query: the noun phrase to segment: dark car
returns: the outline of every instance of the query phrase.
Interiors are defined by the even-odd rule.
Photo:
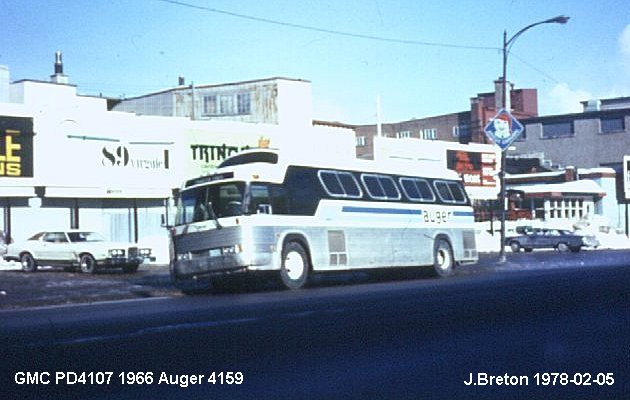
[[[518,252],[521,248],[528,252],[534,249],[547,248],[552,248],[562,252],[569,251],[578,252],[584,246],[590,246],[597,247],[592,238],[588,238],[581,235],[578,235],[566,230],[556,229],[535,229],[531,230],[521,230],[521,235],[511,236],[506,238],[506,245],[510,246],[512,252]]]

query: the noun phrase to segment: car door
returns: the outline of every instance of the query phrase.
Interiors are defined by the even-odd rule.
[[[65,232],[47,232],[42,239],[43,244],[40,253],[40,259],[53,263],[66,264],[72,262],[74,256],[69,241]]]
[[[539,230],[536,230],[529,235],[530,245],[529,247],[534,248],[543,248],[547,246],[546,239],[546,238],[543,232]]]

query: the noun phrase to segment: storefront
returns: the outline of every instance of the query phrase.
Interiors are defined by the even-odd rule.
[[[140,116],[125,112],[107,111],[106,99],[78,96],[75,86],[33,81],[12,82],[11,103],[0,103],[0,211],[3,216],[0,227],[10,239],[22,240],[41,230],[78,228],[98,231],[111,240],[139,242],[151,246],[165,261],[167,246],[167,234],[164,223],[173,193],[186,179],[210,172],[224,159],[246,148],[270,146],[288,151],[313,151],[315,143],[326,143],[337,156],[354,156],[354,132],[320,128],[309,129],[278,125],[220,121],[193,121],[182,117]],[[308,140],[316,141],[309,145]]]

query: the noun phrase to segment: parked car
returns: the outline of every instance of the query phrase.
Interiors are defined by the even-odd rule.
[[[128,273],[136,272],[139,266],[143,261],[151,256],[151,249],[144,248],[140,249],[135,245],[130,243],[122,243],[108,242],[99,233],[87,231],[70,230],[66,231],[51,231],[39,232],[23,242],[10,244],[6,253],[3,257],[8,261],[20,261],[23,271],[30,272],[36,271],[38,266],[48,265],[57,266],[62,266],[67,270],[79,269],[86,273],[94,273],[103,268],[121,268]]]
[[[578,252],[583,246],[597,247],[599,244],[595,238],[578,235],[566,230],[558,229],[535,229],[531,230],[516,230],[521,234],[507,237],[505,243],[510,247],[513,252],[517,252],[523,249],[528,252],[539,248],[552,248],[562,252],[569,251]]]

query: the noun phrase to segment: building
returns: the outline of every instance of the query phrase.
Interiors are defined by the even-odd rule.
[[[275,105],[266,113],[259,114],[255,105],[260,97],[255,90],[251,92],[251,114],[257,118],[246,121],[224,118],[191,119],[187,116],[141,115],[131,112],[112,110],[112,99],[79,95],[58,63],[62,60],[58,54],[51,81],[24,80],[9,82],[8,68],[1,69],[0,80],[0,221],[0,229],[10,238],[22,241],[38,230],[79,228],[99,231],[112,240],[140,242],[154,248],[158,261],[166,261],[167,232],[162,223],[172,214],[172,200],[174,193],[186,179],[210,172],[223,160],[243,149],[267,146],[297,153],[313,154],[314,149],[329,157],[354,157],[354,133],[342,126],[313,126],[310,107],[297,113],[290,112],[296,105],[310,106],[310,82],[280,79],[256,81],[251,83],[225,85],[230,88],[261,87],[268,84],[276,88],[270,91],[266,103]],[[182,94],[175,90],[172,95]]]
[[[576,166],[580,172],[583,168],[597,171],[601,168],[606,168],[603,176],[613,179],[614,184],[606,184],[606,197],[602,200],[605,205],[598,213],[607,216],[613,227],[624,228],[628,232],[630,224],[626,199],[623,190],[623,158],[630,153],[630,97],[583,101],[583,111],[579,113],[538,117],[521,120],[525,130],[519,139],[514,142],[508,154],[508,166],[511,160],[533,158],[543,167],[553,171]],[[583,173],[578,173],[579,177],[585,177]]]
[[[184,86],[184,79],[180,77],[179,86],[159,92],[121,100],[111,107],[113,111],[133,112],[138,115],[149,115],[182,117],[198,120],[230,121],[284,125],[310,125],[312,120],[312,108],[311,85],[309,81],[277,77],[273,78],[215,85]]]
[[[583,113],[539,117],[536,89],[515,89],[510,85],[507,108],[525,126],[525,130],[517,141],[507,150],[506,185],[511,199],[508,220],[523,218],[536,218],[551,221],[563,218],[568,221],[595,215],[607,217],[613,227],[625,227],[627,232],[630,223],[623,188],[623,156],[630,154],[630,97],[583,102]],[[471,110],[381,125],[382,136],[386,138],[408,139],[414,138],[426,144],[418,146],[401,145],[416,152],[416,157],[425,157],[436,152],[428,143],[439,142],[481,144],[490,143],[483,130],[500,109],[502,82],[500,77],[495,83],[495,92],[481,93],[471,99]],[[472,193],[477,219],[483,221],[499,218],[501,208],[497,200],[500,187],[485,187],[483,194]],[[380,150],[375,148],[377,125],[356,126],[357,157],[375,159]],[[574,171],[570,179],[565,176],[566,171]],[[494,199],[488,192],[496,188]],[[479,190],[468,185],[467,190]]]
[[[570,166],[563,170],[513,175],[506,176],[508,203],[508,220],[527,219],[537,219],[549,222],[572,223],[598,215],[613,220],[617,220],[615,199],[607,194],[615,191],[615,171],[609,168],[579,169]]]
[[[478,143],[485,144],[490,143],[484,132],[484,128],[488,121],[495,116],[500,108],[502,85],[501,77],[495,83],[495,92],[481,93],[471,99],[471,110],[436,116],[393,123],[385,123],[381,125],[382,135],[386,137],[403,138],[416,138],[424,140],[435,140],[465,143]],[[512,114],[518,119],[524,119],[538,116],[537,89],[511,89],[508,101],[512,108]],[[374,158],[374,143],[373,139],[377,134],[377,126],[373,124],[355,126],[357,145],[357,157],[369,159]]]
[[[584,110],[580,113],[538,117],[520,120],[526,129],[518,140],[513,143],[513,150],[507,154],[512,157],[522,157],[531,156],[541,158],[544,166],[551,167],[575,166],[583,168],[610,167],[621,173],[623,156],[630,153],[630,97],[582,102]]]

